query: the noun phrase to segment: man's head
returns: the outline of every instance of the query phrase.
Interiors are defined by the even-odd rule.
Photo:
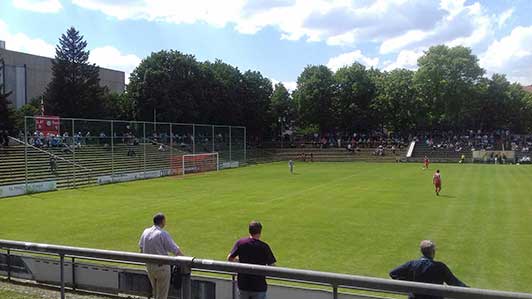
[[[166,222],[165,219],[165,215],[162,213],[158,213],[154,215],[153,220],[154,225],[158,226],[158,227],[162,228],[164,227]]]
[[[439,169],[435,171],[437,172],[435,173],[440,173]]]
[[[422,255],[428,258],[434,258],[435,254],[436,247],[434,242],[430,240],[422,240],[420,244],[420,248]]]
[[[261,233],[262,229],[262,225],[259,221],[253,220],[255,221],[251,221],[249,225],[249,233],[252,237],[256,238],[260,238]]]

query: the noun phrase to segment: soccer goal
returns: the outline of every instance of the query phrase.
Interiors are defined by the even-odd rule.
[[[210,171],[219,171],[219,154],[216,152],[213,153],[191,154],[182,155],[182,159],[181,172],[183,175],[193,173],[205,172]]]

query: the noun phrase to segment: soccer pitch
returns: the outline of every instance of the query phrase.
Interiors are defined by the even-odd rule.
[[[295,163],[295,175],[290,175],[286,163],[267,164],[185,177],[173,177],[0,199],[0,238],[117,250],[137,251],[138,237],[144,228],[151,225],[151,216],[160,210],[167,215],[167,229],[187,255],[224,260],[236,239],[247,234],[247,223],[256,218],[264,224],[263,239],[270,244],[281,266],[385,277],[390,269],[408,260],[420,257],[417,247],[421,239],[433,239],[437,245],[436,259],[444,261],[461,280],[472,287],[532,292],[532,259],[529,254],[532,247],[532,196],[531,189],[532,167],[508,165],[432,164],[429,170],[422,170],[421,164],[349,163]],[[440,197],[435,196],[432,185],[432,175],[437,167],[442,171],[443,191]]]

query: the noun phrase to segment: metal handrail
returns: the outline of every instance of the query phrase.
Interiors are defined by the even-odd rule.
[[[47,151],[41,149],[28,143],[13,137],[9,136],[9,139],[38,151],[47,155],[63,161],[67,163],[78,167],[88,171],[92,173],[92,169],[86,167],[75,162],[71,161]]]
[[[335,290],[339,287],[350,287],[382,292],[416,293],[437,296],[460,299],[482,298],[495,299],[515,299],[519,298],[532,299],[532,294],[471,288],[466,288],[386,279],[362,276],[316,271],[228,262],[180,256],[176,257],[96,249],[45,244],[5,240],[0,240],[0,247],[7,249],[14,249],[49,253],[58,254],[63,260],[65,256],[87,257],[112,260],[117,262],[124,261],[143,263],[168,264],[179,264],[182,268],[239,273],[258,275],[276,279],[287,279],[310,283],[325,284],[331,285]],[[188,280],[184,278],[184,283],[191,284],[188,276]],[[188,294],[184,299],[190,298]]]

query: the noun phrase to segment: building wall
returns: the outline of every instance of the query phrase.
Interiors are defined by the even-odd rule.
[[[4,49],[0,48],[0,57],[4,58],[5,68],[3,82],[5,85],[5,92],[13,92],[8,99],[18,108],[43,94],[48,84],[52,78],[52,58],[43,57]],[[125,72],[100,68],[100,85],[108,87],[111,92],[123,93],[125,87]]]

